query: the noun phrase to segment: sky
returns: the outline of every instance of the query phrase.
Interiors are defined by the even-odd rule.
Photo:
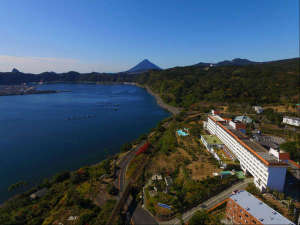
[[[249,1],[235,0],[212,0],[208,1],[192,0],[53,0],[44,1],[38,0],[1,0],[0,9],[0,71],[9,71],[15,67],[21,71],[36,73],[47,71],[64,72],[72,70],[83,72],[117,72],[127,70],[146,58],[163,68],[190,65],[200,62],[218,62],[226,59],[245,58],[256,61],[266,61],[297,57],[299,56],[299,0],[253,0]]]

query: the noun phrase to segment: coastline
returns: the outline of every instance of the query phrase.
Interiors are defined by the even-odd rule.
[[[72,83],[77,83],[94,84],[98,84],[102,85],[109,84],[118,84],[129,85],[133,85],[141,88],[146,89],[147,92],[155,98],[158,105],[169,112],[173,115],[177,115],[178,114],[183,110],[179,108],[168,104],[163,101],[161,97],[157,93],[153,92],[149,86],[144,86],[139,84],[135,82],[84,82],[80,81],[82,82],[69,82]],[[62,82],[45,82],[45,84],[59,83],[63,83]]]
[[[21,195],[32,188],[35,188],[37,184],[38,186],[40,183],[40,181],[36,182],[38,183],[31,183],[31,182],[29,183],[34,185],[32,186],[30,186],[30,188],[23,191],[22,189],[20,192],[14,194],[10,197],[9,198],[4,200],[0,200],[0,208],[4,206],[3,205],[7,202],[10,201],[14,198],[20,195]],[[123,82],[116,82],[112,83],[106,83],[109,84],[122,85],[125,83]],[[63,91],[57,90],[59,91],[51,91],[51,93],[69,92],[73,92],[71,91]],[[67,171],[74,171],[77,169],[67,169]],[[89,163],[86,165],[90,166],[94,164],[93,163]],[[121,151],[117,151],[117,152],[113,154],[113,155],[121,153],[119,152]],[[52,175],[47,176],[43,178],[53,177],[52,176]],[[105,159],[102,159],[98,161],[101,162]],[[40,91],[42,92],[50,92],[46,90],[47,91]],[[165,116],[167,117],[171,115],[169,114]],[[151,128],[155,127],[155,124],[151,127]],[[60,172],[56,172],[52,174],[55,174]],[[30,93],[33,94],[39,94],[37,93]],[[162,120],[158,120],[159,123]],[[144,87],[139,86],[139,87],[144,88]],[[131,85],[129,84],[127,83],[127,85]],[[166,108],[160,107],[164,109]],[[99,84],[98,82],[99,85],[103,85],[101,84]],[[142,134],[141,132],[139,135]],[[28,93],[27,93],[28,95],[30,94]],[[43,94],[42,93],[38,93],[41,94]],[[87,164],[82,165],[83,166]],[[96,84],[96,83],[92,83],[95,84]],[[137,84],[136,86],[138,86]],[[25,95],[24,93],[23,95]],[[164,113],[166,114],[166,112]],[[131,84],[132,86],[132,83]],[[44,93],[45,94],[47,93]]]
[[[168,111],[174,115],[175,115],[179,114],[182,110],[180,108],[173,106],[170,105],[165,103],[159,95],[160,94],[155,93],[151,90],[149,86],[144,86],[134,82],[125,82],[122,84],[133,85],[146,89],[147,92],[155,98],[158,105],[162,108]]]

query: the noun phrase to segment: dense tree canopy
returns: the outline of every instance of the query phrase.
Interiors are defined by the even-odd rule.
[[[250,104],[275,103],[297,102],[299,98],[299,58],[292,59],[266,63],[243,66],[227,66],[207,68],[195,66],[185,67],[180,67],[159,71],[152,71],[138,77],[138,80],[141,84],[150,86],[153,90],[161,95],[164,101],[170,104],[183,107],[189,106],[200,101],[221,102],[246,102]]]
[[[287,142],[280,145],[280,148],[289,153],[290,153],[290,158],[298,162],[300,161],[300,147],[299,143],[298,143],[294,141],[295,142]]]

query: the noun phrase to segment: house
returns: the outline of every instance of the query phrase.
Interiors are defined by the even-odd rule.
[[[294,126],[300,126],[300,118],[296,117],[292,117],[284,116],[283,119],[282,123],[283,122],[285,124],[291,125]]]
[[[239,122],[249,124],[247,123],[252,123],[252,119],[250,117],[246,116],[242,115],[244,116],[238,116],[234,118],[235,123],[236,122]]]
[[[156,174],[152,176],[152,181],[156,181],[157,179],[157,181],[162,180],[162,176],[160,174]]]
[[[253,106],[254,109],[257,114],[261,114],[263,112],[263,108],[260,106]]]
[[[240,190],[233,193],[229,198],[227,202],[226,211],[226,216],[228,220],[229,220],[234,224],[258,224],[262,225],[266,224],[271,225],[295,225],[294,223],[264,203],[248,192],[244,190]]]

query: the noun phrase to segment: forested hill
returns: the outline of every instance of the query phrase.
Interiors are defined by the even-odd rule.
[[[245,102],[249,104],[299,102],[299,58],[290,59],[252,65],[240,66],[198,67],[200,66],[178,67],[165,70],[146,73],[138,77],[139,84],[148,85],[154,91],[161,95],[165,102],[176,106],[185,107],[201,101],[220,102]]]
[[[0,72],[0,85],[19,84],[30,82],[37,82],[41,81],[48,82],[131,82],[135,80],[137,75],[131,75],[124,73],[111,74],[105,73],[95,73],[97,72],[89,73],[80,73],[72,71],[65,73],[43,72],[45,73],[37,74],[23,73],[15,70],[11,72]]]
[[[20,72],[16,70],[6,73],[0,72],[0,85],[7,84],[20,84],[30,82],[37,82],[41,81],[48,82],[137,82],[143,85],[147,85],[155,92],[161,95],[165,102],[175,106],[186,107],[201,101],[214,102],[236,102],[240,103],[245,102],[250,104],[299,102],[299,62],[300,58],[289,59],[264,63],[239,66],[234,65],[230,66],[218,66],[210,67],[205,65],[201,66],[176,67],[170,69],[157,71],[153,70],[142,74],[136,74],[118,73],[114,74],[102,73],[88,73],[82,74],[77,72],[59,73],[47,72],[39,74],[28,74]]]

